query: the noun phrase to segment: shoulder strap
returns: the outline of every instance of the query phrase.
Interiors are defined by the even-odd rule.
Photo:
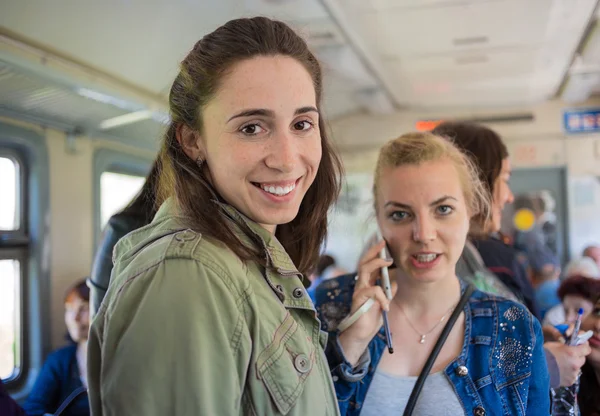
[[[403,414],[405,416],[411,416],[425,381],[429,374],[441,349],[459,316],[468,300],[475,289],[473,285],[468,285],[459,302],[445,326],[422,370],[418,378],[412,391]]]
[[[83,394],[87,394],[87,389],[83,386],[76,389],[65,399],[61,405],[54,414],[54,416],[59,416],[78,398]]]

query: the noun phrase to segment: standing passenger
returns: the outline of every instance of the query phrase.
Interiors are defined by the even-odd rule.
[[[302,39],[283,23],[259,17],[233,20],[201,39],[186,57],[170,91],[171,121],[160,152],[158,201],[161,206],[152,223],[121,239],[115,249],[115,263],[111,285],[92,325],[89,349],[90,398],[93,415],[339,415],[332,382],[322,348],[324,339],[302,276],[314,268],[327,229],[327,212],[339,193],[340,163],[329,142],[320,110],[322,79],[319,63]]]
[[[156,213],[156,183],[158,179],[158,165],[155,161],[140,191],[128,205],[119,212],[111,216],[103,232],[101,242],[95,255],[89,280],[91,292],[91,307],[92,315],[97,311],[109,287],[113,263],[113,250],[117,242],[127,234],[150,223]]]
[[[543,338],[540,323],[521,304],[477,290],[473,292],[456,275],[456,263],[464,249],[471,218],[476,215],[487,218],[489,200],[475,168],[459,149],[443,138],[429,133],[411,133],[388,142],[380,151],[374,178],[375,215],[384,240],[366,251],[360,262],[357,278],[341,277],[322,284],[326,289],[317,291],[317,299],[322,319],[330,333],[327,354],[334,379],[341,413],[347,415],[398,415],[403,413],[415,384],[447,322],[455,309],[458,317],[432,366],[414,409],[414,415],[483,415],[487,414],[550,415],[549,379],[543,351]],[[373,297],[379,302],[342,332],[338,332],[340,305],[351,303],[350,315]],[[377,282],[382,267],[391,266],[393,261],[397,292],[390,302]],[[382,325],[382,308],[388,310],[389,326],[393,335],[393,354],[388,351]],[[387,242],[391,258],[383,259],[378,256]]]

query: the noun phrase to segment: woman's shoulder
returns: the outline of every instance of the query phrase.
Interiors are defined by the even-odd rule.
[[[519,315],[532,316],[526,306],[521,303],[508,299],[500,295],[490,293],[476,289],[472,294],[469,301],[470,301],[471,305],[486,305],[495,309],[499,312],[514,311],[515,314],[518,310]]]
[[[244,263],[226,246],[216,241],[203,237],[202,234],[189,229],[179,229],[177,230],[152,230],[145,235],[137,233],[125,238],[133,241],[118,242],[125,245],[117,253],[110,287],[103,304],[110,310],[118,304],[123,305],[142,293],[154,289],[168,292],[175,296],[182,291],[206,289],[210,285],[220,285],[226,287],[231,296],[239,295],[245,290],[248,270]]]
[[[541,325],[539,322],[523,304],[500,296],[477,290],[475,290],[469,300],[472,317],[475,319],[479,317],[485,318],[486,317],[494,318],[499,336],[503,337],[508,336],[513,336],[518,332],[521,336],[534,337],[534,333]]]

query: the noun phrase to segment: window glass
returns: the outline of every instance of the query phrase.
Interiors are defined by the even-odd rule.
[[[139,192],[145,181],[145,177],[112,172],[107,171],[102,173],[100,178],[101,218],[101,229],[105,226],[111,216],[126,206],[135,196]]]
[[[21,280],[20,275],[20,265],[18,260],[10,259],[2,259],[0,262],[0,378],[5,379],[15,375],[19,372],[20,365],[21,337],[20,307],[21,291],[20,284]]]
[[[0,199],[3,201],[0,204],[0,230],[15,230],[19,228],[18,203],[17,201],[19,189],[18,184],[18,165],[14,160],[0,156]]]

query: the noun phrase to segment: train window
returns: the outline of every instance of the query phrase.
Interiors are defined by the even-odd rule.
[[[19,261],[14,259],[0,259],[0,379],[7,379],[12,378],[18,374],[20,369],[21,333],[20,317],[21,283],[21,266]]]
[[[17,161],[8,157],[0,156],[0,193],[3,202],[0,205],[0,230],[15,230],[19,229],[20,224],[18,200],[19,188],[19,166]]]
[[[102,229],[106,224],[111,216],[126,206],[135,196],[140,190],[145,180],[143,176],[114,172],[106,171],[101,174],[100,181],[100,205],[101,225]]]
[[[23,171],[24,166],[19,153],[3,148],[0,152],[0,215],[0,378],[4,380],[16,379],[20,375],[22,352],[22,328],[21,324],[22,312],[22,287],[24,280],[24,270],[28,252],[29,238],[26,232],[26,223],[23,217],[25,212],[22,197],[25,185]]]

